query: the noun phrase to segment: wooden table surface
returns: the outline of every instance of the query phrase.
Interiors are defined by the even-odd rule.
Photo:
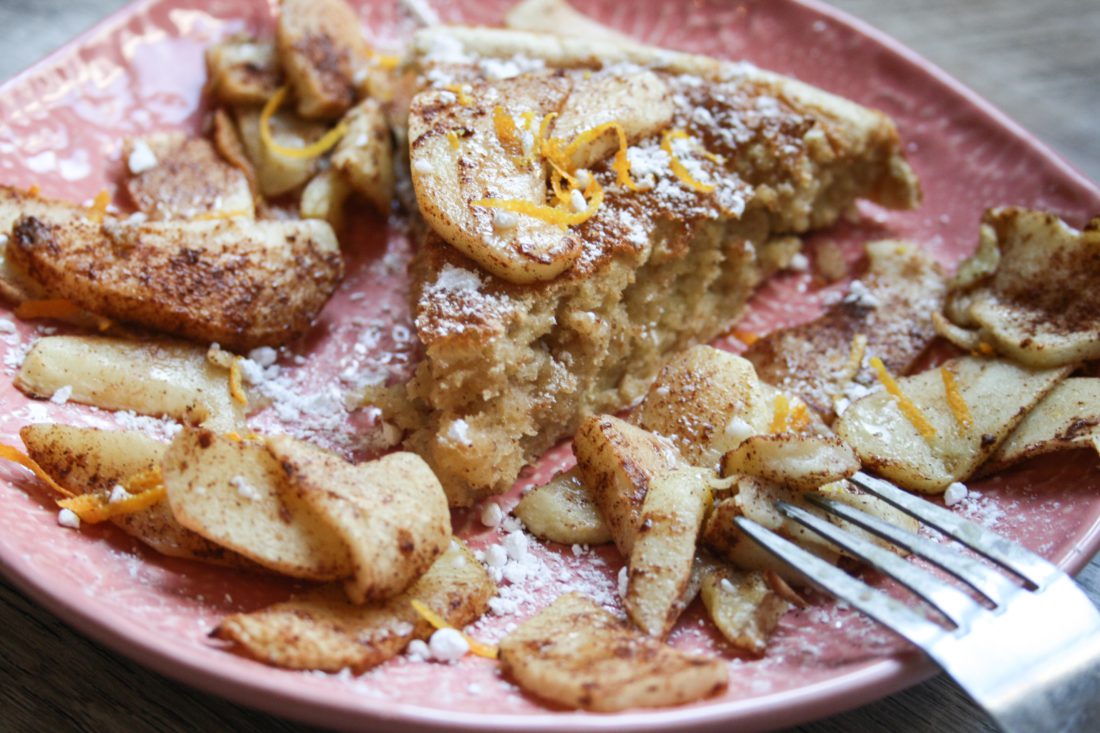
[[[835,0],[835,4],[888,32],[962,80],[1044,140],[1095,181],[1100,179],[1100,3],[1095,0],[973,0],[963,3],[956,0]],[[8,585],[0,584],[0,731],[22,731],[303,731],[311,729],[226,702],[151,672],[77,634]],[[794,729],[811,733],[846,731],[922,731],[952,733],[994,730],[981,714],[950,681],[942,676],[868,706]],[[123,4],[120,0],[4,0],[0,5],[0,79],[8,78]],[[1100,603],[1100,562],[1094,560],[1078,579]]]

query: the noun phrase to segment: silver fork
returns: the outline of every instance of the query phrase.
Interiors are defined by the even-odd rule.
[[[743,516],[734,520],[746,534],[811,581],[904,637],[924,651],[976,701],[1002,730],[1012,733],[1100,731],[1100,614],[1071,578],[1049,562],[993,532],[904,491],[886,481],[860,472],[850,479],[853,483],[971,549],[1015,576],[1013,580],[976,559],[853,508],[815,495],[806,495],[809,502],[932,563],[972,588],[986,603],[873,542],[857,536],[808,511],[783,501],[776,503],[781,512],[904,585],[938,611],[949,623],[939,624],[884,593],[869,586]]]

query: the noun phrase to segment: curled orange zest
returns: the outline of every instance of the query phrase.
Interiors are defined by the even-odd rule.
[[[789,423],[791,432],[800,433],[809,427],[811,420],[810,414],[806,404],[802,402],[798,402],[791,412]]]
[[[496,134],[502,145],[508,152],[514,155],[522,155],[522,144],[512,116],[498,104],[493,111],[493,121]]]
[[[416,612],[435,629],[454,628],[451,624],[437,614],[421,601],[415,599],[410,602]],[[489,659],[498,659],[498,649],[494,646],[480,642],[459,631],[469,645],[471,653]]]
[[[402,60],[401,56],[397,55],[379,53],[375,51],[369,51],[370,60],[378,67],[384,70],[391,70],[399,66]]]
[[[775,397],[773,419],[769,429],[769,433],[778,433],[785,432],[787,428],[790,411],[790,405],[788,397],[781,393]]]
[[[749,331],[735,329],[732,333],[733,336],[747,346],[751,346],[758,341],[760,337],[757,333]]]
[[[163,483],[163,477],[159,467],[155,467],[136,474],[122,483],[125,489],[131,493],[136,493],[156,487]]]
[[[567,205],[571,204],[570,193],[562,189],[561,184],[562,176],[562,172],[554,166],[551,172],[551,186],[554,193],[559,202]]]
[[[995,355],[995,350],[992,345],[982,340],[972,352],[974,356],[989,357]]]
[[[550,126],[555,118],[558,116],[557,113],[549,113],[541,120],[538,133],[538,138],[540,142],[547,142],[550,140],[549,133]]]
[[[242,387],[241,363],[241,357],[235,356],[230,367],[228,376],[229,386],[229,391],[232,399],[240,405],[247,407],[248,403],[248,399]]]
[[[167,491],[163,485],[159,484],[151,488],[136,493],[132,493],[123,499],[111,502],[109,497],[101,493],[89,493],[57,501],[58,505],[77,514],[82,522],[93,524],[101,522],[116,516],[135,513],[150,508],[164,499]]]
[[[463,85],[457,84],[449,84],[444,86],[444,89],[453,93],[456,97],[459,104],[463,106],[469,106],[473,100],[465,91]]]
[[[582,146],[591,142],[608,132],[614,132],[618,139],[619,147],[615,155],[611,168],[616,172],[618,183],[631,190],[637,190],[637,186],[629,175],[630,165],[627,154],[628,144],[624,128],[619,122],[607,122],[580,133],[575,139],[566,146],[563,152],[564,159],[572,169],[571,161],[573,156]]]
[[[872,357],[869,362],[876,371],[879,379],[888,393],[893,396],[899,408],[909,421],[923,437],[929,438],[935,435],[936,431],[917,405],[912,402],[902,391],[896,381],[889,373],[879,357]]]
[[[947,402],[957,422],[964,428],[969,428],[973,422],[969,408],[959,388],[952,370],[946,366],[939,369],[944,386]]]
[[[30,457],[12,446],[0,444],[0,458],[17,463],[27,468],[48,485],[54,491],[66,497],[75,497],[74,493],[59,484]]]
[[[690,188],[703,193],[711,192],[716,188],[712,185],[703,183],[693,178],[673,151],[672,141],[678,139],[690,139],[689,135],[682,129],[664,131],[662,137],[661,148],[667,153],[670,159],[670,167],[677,178]]]
[[[476,206],[482,206],[501,209],[533,217],[549,223],[557,225],[563,229],[583,223],[593,216],[603,201],[603,190],[594,178],[589,188],[591,192],[586,209],[580,212],[570,212],[565,209],[535,203],[527,200],[511,199],[483,199],[472,202]]]
[[[88,210],[88,215],[91,220],[97,223],[101,223],[105,217],[111,197],[109,192],[105,189],[98,192]]]
[[[269,151],[285,157],[298,158],[313,158],[322,155],[336,145],[346,132],[346,123],[342,120],[333,128],[315,142],[300,148],[281,145],[274,140],[271,130],[270,123],[271,117],[276,113],[288,94],[288,86],[281,86],[265,104],[261,112],[259,123],[259,132],[262,143]]]

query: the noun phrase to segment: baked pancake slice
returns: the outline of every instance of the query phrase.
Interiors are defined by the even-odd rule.
[[[410,171],[423,226],[412,270],[414,317],[426,354],[408,391],[423,420],[407,440],[437,472],[453,505],[463,506],[510,488],[521,468],[593,413],[615,411],[640,399],[666,354],[712,339],[732,325],[757,284],[784,265],[798,247],[797,235],[832,224],[860,197],[891,208],[912,208],[920,201],[919,185],[904,157],[894,125],[886,116],[792,80],[753,67],[632,44],[596,44],[578,39],[484,28],[438,27],[419,32],[412,45],[417,88],[409,110]]]

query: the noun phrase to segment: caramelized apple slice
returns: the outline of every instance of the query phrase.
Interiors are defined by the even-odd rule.
[[[14,263],[57,296],[66,298],[94,313],[208,343],[214,341],[240,352],[263,345],[280,345],[304,333],[342,277],[342,259],[332,227],[321,221],[255,221],[241,220],[131,223],[108,221],[102,225],[77,217],[61,220],[27,216],[17,221],[8,252]]]

